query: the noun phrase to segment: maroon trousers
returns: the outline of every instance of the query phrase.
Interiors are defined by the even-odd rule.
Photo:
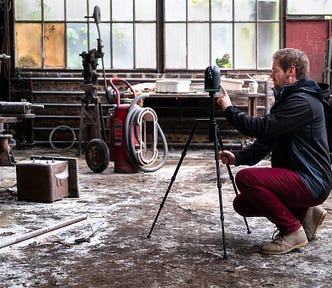
[[[299,229],[309,206],[315,206],[319,204],[312,196],[309,190],[303,180],[296,172],[285,169],[277,168],[246,168],[241,170],[236,174],[235,181],[240,193],[234,199],[233,205],[236,212],[245,217],[265,217],[277,226],[281,233],[286,233],[294,232]]]

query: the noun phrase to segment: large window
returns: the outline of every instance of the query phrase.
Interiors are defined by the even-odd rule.
[[[92,17],[94,6],[99,5],[101,12],[101,21],[99,26],[104,47],[104,63],[106,69],[149,69],[157,71],[182,69],[199,70],[208,65],[217,65],[223,69],[269,69],[271,65],[271,54],[279,48],[280,38],[279,0],[111,0],[15,0],[16,65],[22,67],[45,68],[81,68],[82,60],[79,54],[97,47],[98,32]]]
[[[165,0],[165,58],[166,68],[200,69],[208,63],[215,64],[224,69],[266,69],[271,67],[271,54],[279,48],[279,1],[247,0],[190,0],[186,1],[170,0]]]

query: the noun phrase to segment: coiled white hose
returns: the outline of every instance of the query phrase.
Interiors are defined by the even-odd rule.
[[[125,123],[125,129],[126,149],[128,157],[132,165],[133,165],[138,169],[145,172],[153,172],[159,169],[166,163],[168,156],[168,145],[164,134],[160,126],[157,121],[157,116],[154,110],[148,107],[144,108],[137,106],[138,101],[149,96],[148,94],[141,94],[140,96],[136,97],[129,107],[128,110]],[[148,154],[146,151],[147,147],[144,141],[145,139],[141,139],[142,134],[144,134],[145,127],[141,127],[147,120],[154,123],[153,132],[152,130],[153,136],[152,147]],[[164,152],[163,155],[163,159],[155,166],[153,166],[157,160],[159,154],[157,148],[159,134],[162,140]],[[136,147],[138,143],[140,147]]]

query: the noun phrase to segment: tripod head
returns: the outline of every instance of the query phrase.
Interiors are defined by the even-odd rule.
[[[208,66],[205,71],[205,81],[204,90],[208,92],[209,92],[210,98],[210,108],[209,113],[210,117],[209,134],[209,141],[213,141],[215,136],[214,133],[214,128],[216,124],[215,121],[214,111],[215,99],[214,101],[215,92],[218,92],[220,89],[220,71],[218,67],[214,66]]]
[[[220,89],[220,71],[218,67],[214,66],[208,66],[205,71],[205,81],[204,90],[208,92],[218,92]]]

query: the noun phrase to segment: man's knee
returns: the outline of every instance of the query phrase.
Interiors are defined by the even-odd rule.
[[[242,187],[246,187],[252,183],[255,179],[255,177],[253,177],[252,169],[248,168],[247,169],[243,169],[238,172],[237,173],[235,176],[235,182],[239,188],[240,190],[241,188]]]
[[[236,212],[240,215],[244,217],[260,217],[261,215],[256,206],[252,204],[252,203],[245,195],[240,193],[240,194],[235,197],[233,203],[233,207]]]
[[[240,199],[243,198],[239,195],[235,197],[233,203],[233,207],[235,211],[236,212],[240,215],[244,216],[243,215],[243,201]]]

